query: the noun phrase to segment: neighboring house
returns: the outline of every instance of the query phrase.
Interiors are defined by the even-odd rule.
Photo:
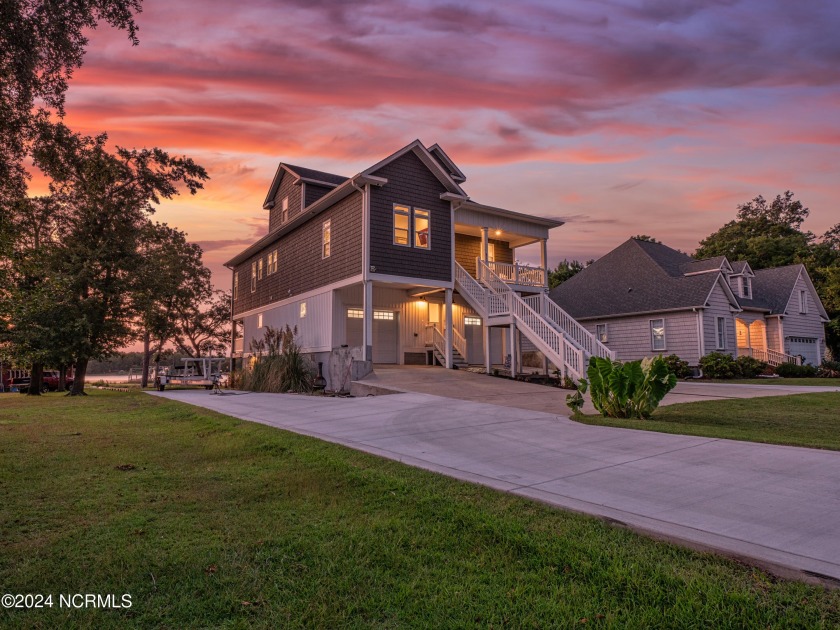
[[[623,361],[659,354],[676,354],[696,367],[701,356],[714,352],[723,352],[734,356],[749,355],[774,365],[786,362],[820,364],[825,348],[825,323],[828,317],[804,266],[800,264],[754,271],[746,261],[731,262],[724,256],[699,260],[659,243],[630,239],[551,291],[550,298],[579,321]]]
[[[372,363],[466,365],[503,366],[508,358],[517,372],[522,349],[535,348],[573,375],[580,374],[589,351],[610,355],[583,327],[561,315],[547,298],[546,245],[550,229],[563,223],[473,202],[461,187],[467,178],[437,144],[428,148],[416,141],[350,178],[282,163],[278,168],[263,206],[269,211],[269,233],[225,264],[233,271],[234,357],[248,357],[252,341],[263,337],[265,326],[297,326],[300,346],[316,360],[325,360],[332,350],[343,345],[358,348],[358,356]],[[515,263],[517,247],[540,243],[541,265],[535,268]]]

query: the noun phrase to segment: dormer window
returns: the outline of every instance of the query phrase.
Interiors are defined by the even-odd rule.
[[[740,297],[747,299],[752,299],[751,282],[751,277],[743,276],[738,278],[739,292]]]

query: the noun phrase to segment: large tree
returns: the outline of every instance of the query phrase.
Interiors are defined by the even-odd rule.
[[[61,222],[56,228],[61,245],[61,264],[56,270],[67,292],[66,318],[75,328],[71,352],[76,360],[76,376],[71,394],[83,394],[88,360],[106,358],[134,338],[137,312],[132,292],[138,284],[136,273],[142,265],[141,241],[149,220],[161,198],[172,198],[182,185],[194,195],[207,177],[206,171],[189,158],[171,156],[160,148],[133,150],[117,147],[113,153],[107,146],[107,134],[91,137],[75,134],[61,124],[44,126],[34,153],[36,163],[52,180],[51,193],[66,210]]]
[[[191,357],[221,356],[231,341],[231,327],[230,323],[231,307],[231,292],[216,291],[203,303],[193,302],[179,314],[178,333],[175,338],[176,348]]]
[[[835,225],[820,237],[801,228],[809,215],[809,209],[796,199],[791,191],[787,191],[769,202],[761,195],[738,207],[737,217],[701,241],[694,257],[703,258],[724,255],[732,261],[747,260],[754,270],[800,263],[805,264],[831,320],[827,326],[827,344],[837,358],[840,354],[840,224]]]
[[[548,271],[548,279],[549,289],[552,289],[561,284],[575,275],[591,264],[595,260],[588,260],[585,264],[575,260],[570,261],[565,259],[557,265],[555,269]]]
[[[112,26],[126,31],[132,44],[138,44],[134,15],[141,11],[141,0],[0,0],[0,203],[25,197],[25,183],[28,176],[23,163],[38,129],[37,121],[44,121],[52,115],[63,116],[65,95],[73,71],[81,66],[88,41],[85,33],[104,21]]]

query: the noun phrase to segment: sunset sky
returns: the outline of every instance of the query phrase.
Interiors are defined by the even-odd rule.
[[[350,176],[418,137],[428,146],[438,141],[469,178],[464,187],[476,201],[539,215],[564,218],[568,224],[551,232],[549,262],[598,257],[633,234],[648,233],[672,246],[692,252],[699,240],[735,216],[736,205],[760,194],[771,197],[790,188],[812,211],[805,227],[819,234],[840,220],[840,3],[834,1],[744,0],[627,0],[479,2],[273,0],[145,0],[139,19],[141,45],[132,48],[124,33],[106,28],[93,32],[84,67],[75,74],[68,96],[67,121],[74,129],[92,134],[106,130],[115,144],[131,147],[156,146],[195,158],[213,177],[199,195],[164,203],[157,216],[201,243],[217,284],[226,288],[231,280],[220,264],[266,232],[268,214],[260,207],[278,162],[285,161]],[[537,252],[521,251],[522,260],[538,260]]]

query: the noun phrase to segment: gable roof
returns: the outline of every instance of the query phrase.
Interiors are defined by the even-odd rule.
[[[458,183],[462,183],[466,181],[466,176],[459,168],[449,157],[443,150],[438,143],[436,143],[428,148],[429,153],[446,169],[453,180]]]
[[[419,158],[432,173],[444,186],[449,193],[462,197],[466,199],[468,196],[437,159],[431,155],[419,139],[416,139],[404,147],[370,167],[362,172],[362,175],[375,175],[375,173],[388,164],[411,151]]]
[[[722,288],[734,309],[739,305],[720,272],[684,276],[680,267],[694,261],[691,257],[659,243],[630,239],[551,291],[549,296],[576,319],[587,319],[611,316],[627,315],[705,307],[707,299],[717,283]]]
[[[739,299],[745,306],[755,303],[763,304],[770,310],[771,314],[784,314],[799,278],[803,276],[815,300],[821,317],[828,319],[827,314],[803,264],[796,264],[787,266],[757,270],[752,281],[752,292],[755,297],[753,300]]]
[[[734,275],[748,275],[753,276],[755,275],[752,269],[747,261],[736,261],[731,264]]]
[[[296,184],[302,181],[319,185],[335,187],[345,182],[350,178],[330,173],[293,165],[281,162],[278,167],[263,204],[263,209],[268,209],[273,206],[274,200],[283,178],[284,174],[287,173],[294,178]]]

